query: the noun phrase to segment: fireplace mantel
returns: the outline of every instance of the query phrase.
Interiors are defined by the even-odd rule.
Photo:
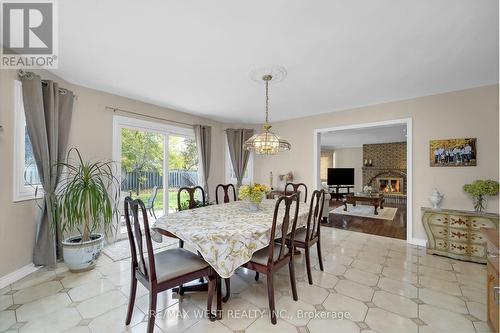
[[[383,168],[371,167],[366,166],[368,167],[362,167],[363,170],[379,171],[383,172],[384,171],[388,172],[392,171],[404,173],[406,174],[407,169],[388,168]]]

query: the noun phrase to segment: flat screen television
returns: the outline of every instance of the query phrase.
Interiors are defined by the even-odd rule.
[[[328,168],[327,183],[329,186],[348,185],[354,185],[354,168]]]

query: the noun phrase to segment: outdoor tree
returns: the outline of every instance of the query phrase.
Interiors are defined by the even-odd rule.
[[[164,135],[151,132],[128,129],[123,129],[121,138],[122,142],[122,167],[124,175],[134,173],[138,180],[134,190],[138,197],[143,189],[143,185],[146,181],[149,172],[158,173],[161,177],[163,173],[164,143]],[[198,154],[195,140],[193,139],[180,136],[170,135],[168,138],[168,167],[169,173],[178,172],[181,177],[188,177],[185,179],[194,184],[195,180],[191,174],[181,171],[196,171],[198,163]]]
[[[121,160],[123,169],[128,173],[137,173],[139,181],[137,183],[136,190],[136,194],[140,195],[140,187],[145,181],[144,172],[156,171],[158,172],[162,170],[163,164],[163,136],[157,133],[127,129],[122,129],[122,156]]]
[[[198,153],[196,143],[194,139],[186,139],[185,142],[185,148],[181,153],[183,157],[184,161],[184,170],[188,170],[189,171],[193,170],[197,170],[198,164]]]
[[[197,170],[198,160],[198,154],[195,140],[188,138],[173,136],[169,136],[169,170],[181,170],[192,171]]]

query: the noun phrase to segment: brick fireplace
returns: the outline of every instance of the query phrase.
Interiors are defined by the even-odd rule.
[[[406,156],[407,142],[393,142],[395,143],[372,144],[363,144],[363,162],[368,164],[363,166],[363,186],[368,185],[378,191],[386,193],[386,196],[406,196],[407,186],[407,165]]]
[[[378,177],[377,180],[377,190],[381,192],[388,193],[394,193],[392,194],[398,193],[402,194],[403,193],[404,185],[404,179],[401,177],[398,178],[394,177]]]

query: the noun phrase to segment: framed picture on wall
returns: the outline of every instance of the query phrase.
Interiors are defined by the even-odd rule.
[[[430,165],[432,167],[443,167],[466,166],[477,166],[476,138],[459,138],[457,139],[431,140],[429,145]]]

